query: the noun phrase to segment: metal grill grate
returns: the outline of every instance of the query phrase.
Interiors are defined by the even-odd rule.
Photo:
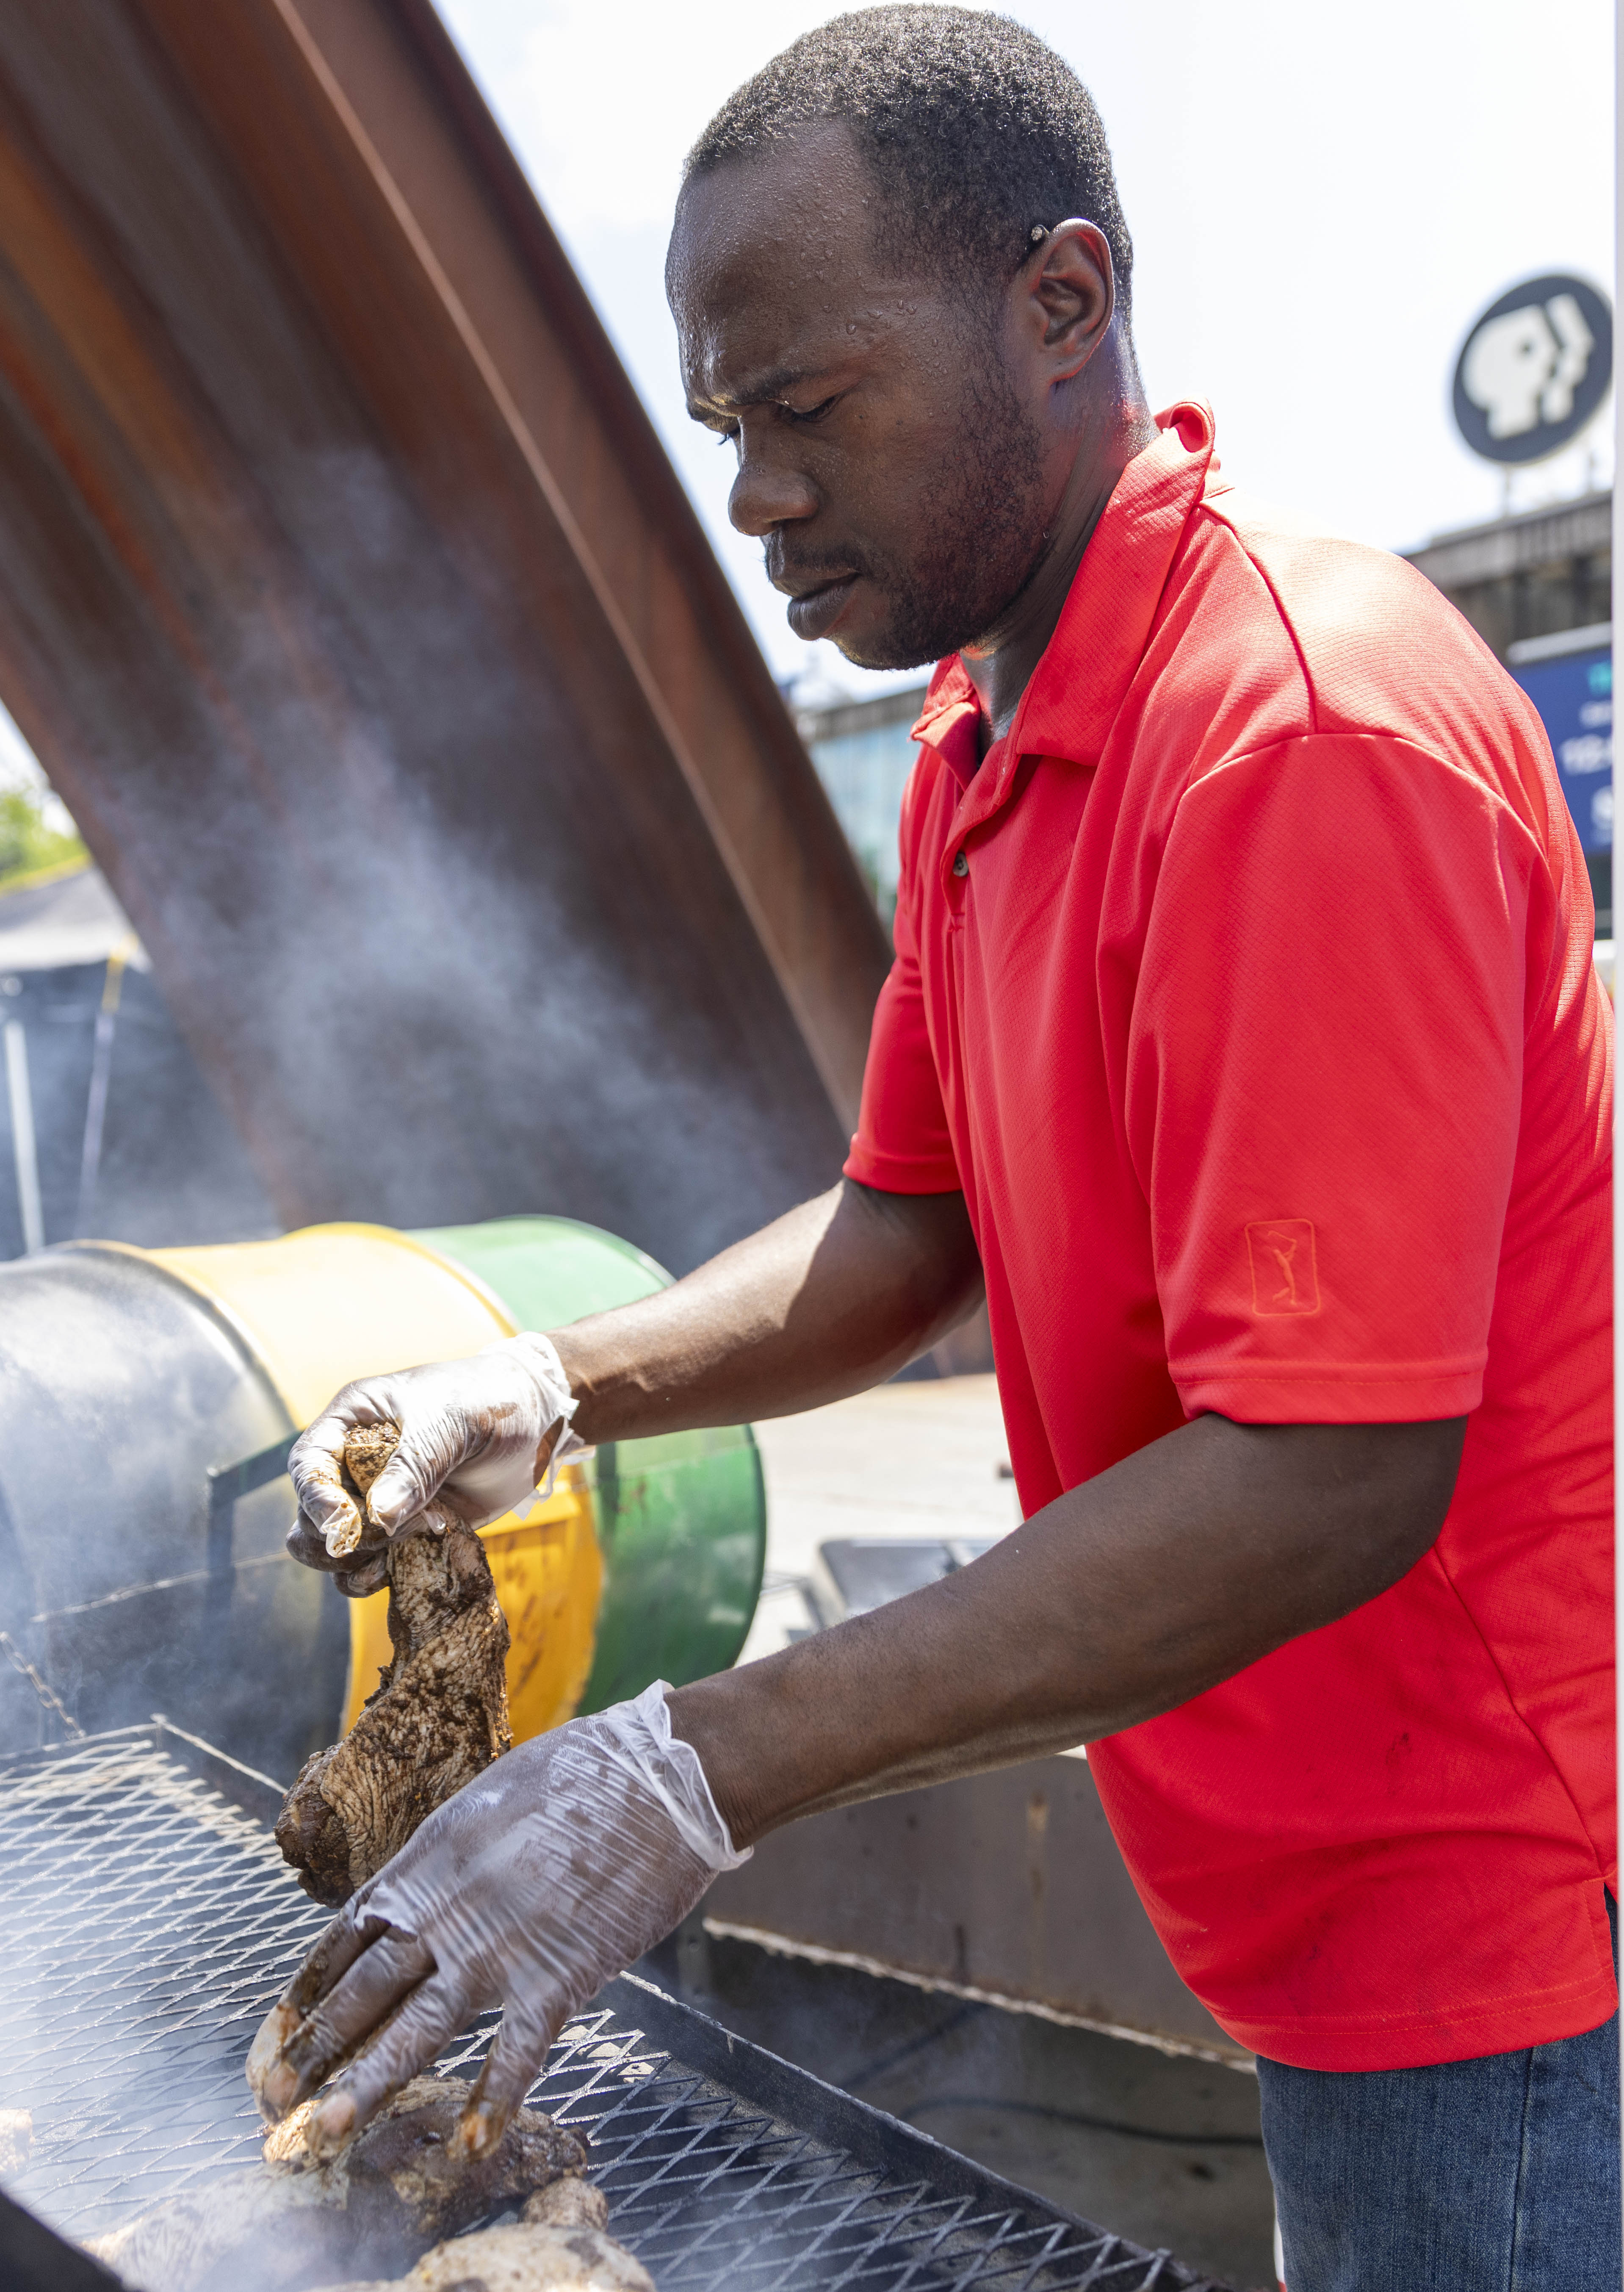
[[[241,2076],[253,2031],[326,1917],[299,1892],[262,1823],[266,1784],[161,1724],[91,1739],[0,1770],[0,2107],[33,2111],[35,2147],[12,2193],[68,2234],[109,2229],[156,2198],[257,2158],[260,2128]],[[645,2262],[664,2292],[824,2292],[850,2286],[877,2292],[1185,2292],[1205,2280],[1014,2189],[920,2135],[736,2039],[687,2009],[628,1978],[564,2032],[531,2099],[591,2139],[593,2175],[609,2198],[612,2231]],[[489,2044],[493,2014],[449,2051],[439,2066],[468,2073]]]

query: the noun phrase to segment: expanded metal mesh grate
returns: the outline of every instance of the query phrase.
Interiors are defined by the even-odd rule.
[[[301,1895],[262,1823],[229,1802],[253,1793],[161,1728],[109,1735],[0,1770],[0,2108],[33,2112],[33,2150],[12,2191],[63,2232],[82,2237],[115,2226],[153,2199],[257,2158],[260,2128],[241,2074],[252,2033],[326,1916]],[[921,2136],[736,2040],[676,2003],[628,1980],[567,2028],[530,2098],[588,2138],[615,2236],[640,2257],[664,2292],[824,2292],[851,2286],[870,2292],[1184,2292],[1200,2280],[1165,2255],[1153,2256],[1015,2191]],[[493,2014],[446,2054],[439,2067],[468,2074],[490,2041]]]

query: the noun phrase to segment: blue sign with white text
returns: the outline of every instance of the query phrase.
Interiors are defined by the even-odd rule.
[[[1514,667],[1510,673],[1534,703],[1548,732],[1566,799],[1586,853],[1611,852],[1612,843],[1612,668],[1611,650],[1602,648]]]

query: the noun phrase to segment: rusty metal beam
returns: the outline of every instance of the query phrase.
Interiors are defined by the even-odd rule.
[[[885,940],[827,802],[695,518],[576,279],[427,0],[10,0],[0,14],[0,688],[142,934],[165,990],[286,1219],[359,1215],[408,1224],[542,1207],[611,1225],[679,1267],[830,1179],[854,1110]]]

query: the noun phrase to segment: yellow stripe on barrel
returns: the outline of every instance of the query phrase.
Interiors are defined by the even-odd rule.
[[[467,1270],[405,1234],[382,1226],[347,1223],[309,1228],[268,1241],[151,1252],[152,1256],[236,1325],[275,1384],[295,1423],[306,1426],[342,1384],[431,1360],[464,1357],[517,1329],[497,1298]],[[582,1466],[565,1465],[552,1492],[522,1520],[510,1513],[481,1531],[512,1639],[507,1667],[511,1720],[516,1741],[558,1725],[575,1711],[591,1667],[602,1580],[591,1489]],[[350,1603],[350,1658],[342,1723],[348,1732],[390,1656],[384,1593]]]

